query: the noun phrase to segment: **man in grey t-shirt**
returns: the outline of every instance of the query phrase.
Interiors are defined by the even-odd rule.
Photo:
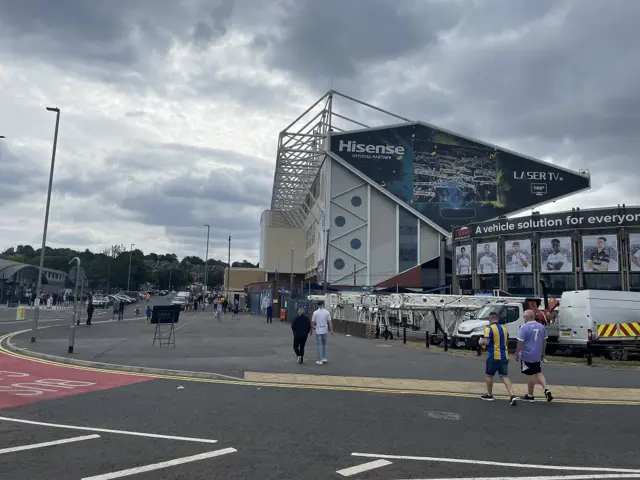
[[[517,338],[518,342],[515,354],[517,360],[521,362],[521,372],[528,377],[528,393],[521,398],[522,401],[527,401],[531,402],[535,401],[534,394],[534,388],[536,384],[540,384],[543,388],[547,402],[553,401],[553,396],[547,387],[546,380],[542,371],[541,363],[546,349],[546,341],[548,336],[545,327],[535,320],[535,313],[531,310],[525,310],[524,315],[525,323],[520,328]]]
[[[315,331],[316,338],[317,364],[323,364],[327,363],[326,352],[326,344],[327,334],[330,332],[333,336],[333,328],[329,311],[324,308],[324,301],[320,300],[318,303],[318,309],[313,313],[312,320],[312,324]]]

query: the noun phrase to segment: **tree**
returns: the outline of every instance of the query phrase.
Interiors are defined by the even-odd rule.
[[[145,255],[139,248],[129,253],[124,245],[112,245],[97,253],[88,250],[78,251],[66,248],[56,248],[46,247],[44,267],[68,272],[69,263],[72,258],[79,257],[88,279],[90,288],[94,290],[102,290],[119,288],[126,289],[129,266],[129,258],[131,254],[131,288],[136,291],[141,284],[149,282],[161,289],[169,289],[169,278],[173,289],[187,286],[191,281],[204,279],[205,262],[202,258],[195,256],[187,256],[180,261],[175,253],[149,253]],[[27,245],[20,245],[5,250],[0,257],[10,260],[33,265],[39,265],[40,250]],[[227,262],[209,258],[207,263],[209,287],[221,287],[224,282],[224,273]],[[249,268],[255,266],[246,260],[234,262],[232,266]]]

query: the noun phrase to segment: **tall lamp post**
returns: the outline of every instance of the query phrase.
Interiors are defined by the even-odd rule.
[[[294,276],[294,258],[295,248],[293,242],[290,243],[291,251],[291,260],[290,281],[290,297],[293,297]]]
[[[132,257],[133,247],[136,245],[132,243],[131,246],[130,250],[130,254],[128,270],[127,293],[129,290],[130,292],[130,279],[131,271]]]
[[[229,286],[230,278],[230,274],[231,264],[230,260],[231,256],[231,235],[229,235],[228,240],[228,264],[227,273],[226,292],[225,297],[228,302],[229,300],[229,292],[230,284]]]
[[[205,264],[204,269],[205,267],[204,276],[204,281],[205,291],[208,291],[208,264],[207,266],[208,258],[209,243],[210,237],[210,225],[208,224],[204,224],[207,228],[207,242],[206,247]]]
[[[36,301],[33,316],[33,325],[32,330],[31,343],[35,343],[36,339],[36,334],[38,326],[40,302],[39,298],[42,285],[43,267],[45,255],[46,239],[47,235],[53,179],[54,174],[55,160],[58,136],[60,116],[60,109],[56,107],[46,107],[47,111],[56,113],[56,119],[52,152],[49,180],[47,197],[41,250],[37,283],[36,292]]]

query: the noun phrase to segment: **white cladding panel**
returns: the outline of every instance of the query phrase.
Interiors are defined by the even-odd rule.
[[[420,262],[421,264],[432,260],[440,255],[440,244],[441,234],[427,224],[420,220]]]
[[[328,272],[327,280],[331,283],[337,285],[354,285],[354,268],[356,272],[356,285],[367,285],[367,233],[368,213],[367,183],[353,174],[336,162],[331,162],[330,187],[330,203],[328,223],[330,243],[327,262]]]
[[[371,239],[370,264],[370,284],[374,285],[394,276],[396,272],[398,255],[397,236],[396,202],[381,193],[377,189],[371,188],[371,216],[370,235]]]

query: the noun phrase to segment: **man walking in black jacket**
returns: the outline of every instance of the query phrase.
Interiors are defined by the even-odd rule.
[[[298,316],[293,321],[291,325],[294,337],[293,346],[295,354],[296,354],[298,363],[302,364],[303,362],[305,345],[308,337],[311,333],[311,323],[309,317],[305,315],[303,307],[298,310]]]

